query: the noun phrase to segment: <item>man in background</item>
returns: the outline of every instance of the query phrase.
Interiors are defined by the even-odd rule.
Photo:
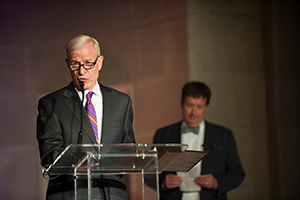
[[[204,119],[210,101],[211,91],[207,85],[201,82],[187,82],[182,90],[182,97],[181,101],[182,115],[183,119],[179,122],[162,128],[157,131],[154,137],[153,143],[177,143],[188,144],[189,150],[208,151],[208,155],[192,169],[188,173],[178,172],[163,172],[160,176],[160,199],[163,200],[226,200],[227,198],[227,192],[239,186],[243,180],[245,176],[238,154],[234,137],[232,131],[226,128],[210,123]]]
[[[66,62],[72,78],[72,82],[67,86],[47,95],[39,100],[38,107],[39,113],[37,119],[37,136],[41,160],[41,166],[48,167],[69,144],[102,144],[125,143],[134,143],[135,139],[132,125],[133,121],[133,115],[131,98],[127,95],[118,91],[103,85],[98,82],[99,73],[102,67],[104,57],[100,52],[100,47],[98,42],[95,38],[85,35],[79,35],[68,42],[66,46]],[[100,179],[93,179],[93,199],[99,199],[122,200],[127,199],[126,188],[124,180],[121,175],[104,176]],[[47,191],[47,199],[52,200],[74,200],[74,177],[64,175],[56,177],[51,177]],[[77,199],[87,199],[87,186],[85,180],[81,186],[78,180],[79,187]],[[63,160],[70,165],[74,164],[74,160]]]

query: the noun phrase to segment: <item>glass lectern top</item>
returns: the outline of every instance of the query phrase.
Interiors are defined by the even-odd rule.
[[[189,146],[185,144],[130,144],[75,144],[77,145],[69,144],[48,169],[45,169],[52,175],[58,175],[62,174],[69,175],[86,175],[88,172],[92,174],[115,174],[138,173],[155,173],[159,172],[158,161],[166,152],[176,152],[180,153],[185,151]]]

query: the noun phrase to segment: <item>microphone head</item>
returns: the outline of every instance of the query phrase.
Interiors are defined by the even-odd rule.
[[[80,84],[81,91],[84,91],[84,82],[83,81],[79,81],[79,86]]]

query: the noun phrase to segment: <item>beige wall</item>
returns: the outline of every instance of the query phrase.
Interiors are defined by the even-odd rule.
[[[41,177],[35,132],[37,99],[41,96],[67,85],[71,80],[65,62],[64,46],[67,40],[78,34],[90,34],[99,40],[105,58],[99,81],[104,84],[115,87],[124,86],[128,87],[134,104],[134,124],[137,142],[142,143],[151,143],[156,128],[181,120],[180,96],[182,85],[189,80],[200,80],[206,82],[211,88],[213,92],[212,100],[207,117],[209,121],[226,126],[234,131],[241,159],[246,172],[246,179],[239,188],[229,193],[230,199],[297,199],[299,184],[299,150],[297,141],[300,141],[296,127],[299,114],[299,96],[295,85],[299,85],[299,63],[297,54],[299,45],[297,24],[295,19],[299,16],[299,3],[288,4],[283,1],[245,0],[166,0],[142,1],[138,0],[86,1],[76,1],[1,0],[0,5],[0,119],[1,123],[0,140],[0,153],[2,161],[0,167],[0,198],[34,200],[43,199],[46,183]],[[131,199],[137,200],[141,198],[139,177],[133,177],[131,183]]]
[[[188,14],[189,80],[201,80],[211,86],[213,92],[212,99],[207,119],[226,126],[234,131],[241,159],[246,172],[246,178],[239,188],[230,192],[228,196],[232,199],[299,199],[300,177],[299,170],[300,164],[298,144],[300,140],[300,136],[297,126],[299,122],[299,93],[297,88],[299,84],[299,54],[299,36],[300,32],[299,25],[299,1],[255,1],[251,0],[235,1],[221,1],[187,0]]]
[[[202,81],[208,84],[212,90],[212,98],[206,119],[212,122],[223,125],[233,130],[241,160],[246,173],[246,178],[240,187],[228,193],[229,198],[233,200],[246,199],[250,200],[257,199],[270,199],[269,188],[268,159],[266,111],[265,106],[266,102],[262,39],[262,5],[260,1],[223,1],[210,1],[188,0],[188,6],[189,79]],[[258,159],[260,164],[256,165]]]

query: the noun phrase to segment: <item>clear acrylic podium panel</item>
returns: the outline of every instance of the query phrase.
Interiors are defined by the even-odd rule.
[[[183,144],[101,144],[98,145],[88,144],[75,145],[71,144],[62,152],[54,162],[46,171],[52,175],[71,175],[75,177],[75,199],[78,194],[77,191],[77,180],[82,179],[86,180],[87,182],[89,194],[87,199],[92,199],[93,195],[91,190],[93,179],[98,178],[102,175],[131,174],[142,174],[142,187],[143,199],[149,199],[145,193],[144,182],[144,175],[148,174],[152,174],[154,185],[153,189],[156,193],[155,197],[150,199],[159,199],[158,174],[163,171],[187,171],[200,161],[207,153],[205,152],[198,152],[186,151],[189,145]],[[173,162],[177,160],[181,162]]]
[[[185,144],[108,144],[101,144],[97,145],[91,144],[87,144],[75,145],[71,144],[59,155],[52,165],[50,171],[51,175],[58,175],[62,174],[67,175],[87,175],[89,169],[92,175],[109,174],[125,174],[140,173],[153,174],[161,171],[156,167],[159,158],[160,158],[167,152],[183,152],[189,147]]]

